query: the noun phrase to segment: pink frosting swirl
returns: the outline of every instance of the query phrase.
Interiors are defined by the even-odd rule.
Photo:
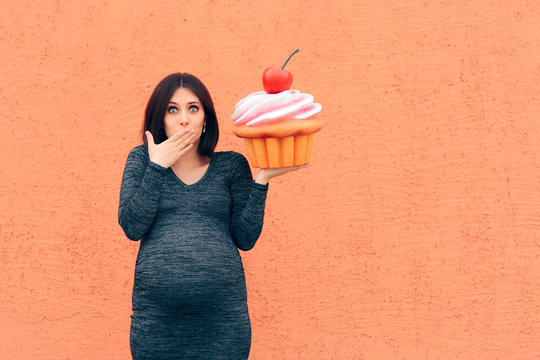
[[[275,94],[269,94],[264,91],[260,91],[252,93],[237,103],[234,112],[231,117],[236,125],[241,125],[254,126],[275,123],[288,118],[305,119],[312,117],[316,114],[321,111],[322,105],[313,102],[313,95],[302,93],[298,90],[288,90]]]

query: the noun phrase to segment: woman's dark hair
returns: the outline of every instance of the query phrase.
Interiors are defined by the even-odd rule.
[[[147,104],[144,123],[141,136],[144,144],[148,146],[147,138],[144,132],[149,131],[152,133],[155,143],[159,144],[167,139],[164,128],[164,119],[168,104],[174,93],[178,88],[183,87],[187,88],[194,92],[200,100],[204,109],[206,126],[205,131],[201,136],[198,148],[199,155],[212,157],[219,138],[219,130],[214,106],[209,92],[204,84],[196,77],[187,73],[173,73],[160,81],[154,90]]]

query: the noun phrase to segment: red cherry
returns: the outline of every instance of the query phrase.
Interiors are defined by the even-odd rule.
[[[292,84],[293,78],[291,73],[287,71],[272,67],[267,67],[263,73],[263,78],[262,78],[264,90],[268,93],[271,94],[279,93],[290,89]]]
[[[300,50],[298,48],[290,55],[284,64],[281,69],[269,67],[264,70],[262,79],[264,88],[267,93],[272,94],[280,93],[280,92],[288,90],[291,88],[293,78],[291,73],[287,71],[283,70],[285,66],[294,54]]]

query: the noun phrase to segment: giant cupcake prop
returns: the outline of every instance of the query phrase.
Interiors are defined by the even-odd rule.
[[[313,102],[313,96],[296,90],[290,90],[292,83],[292,74],[283,69],[292,56],[300,50],[296,49],[289,57],[281,69],[269,67],[263,72],[263,86],[265,90],[252,93],[237,103],[232,118],[234,122],[233,131],[239,138],[244,138],[250,161],[253,167],[264,168],[278,168],[302,165],[310,163],[314,134],[322,128],[323,122],[315,117],[321,110],[321,105]]]

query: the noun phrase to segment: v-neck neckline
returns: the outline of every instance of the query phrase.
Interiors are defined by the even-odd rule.
[[[211,158],[207,168],[205,172],[201,178],[195,182],[191,184],[187,184],[177,176],[172,167],[168,168],[170,172],[177,181],[183,186],[187,188],[189,188],[193,187],[202,182],[203,182],[208,175],[211,169],[213,162],[214,162],[215,154],[211,157]]]

